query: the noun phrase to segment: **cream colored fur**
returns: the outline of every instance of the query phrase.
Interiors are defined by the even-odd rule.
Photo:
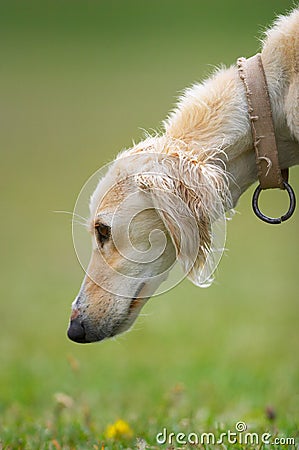
[[[176,256],[195,285],[200,283],[199,274],[211,249],[211,221],[216,220],[222,212],[235,206],[240,196],[257,178],[257,173],[244,86],[238,75],[237,68],[234,64],[231,68],[218,70],[211,78],[186,90],[174,110],[164,122],[164,133],[147,139],[119,155],[106,176],[99,184],[91,200],[90,229],[93,241],[93,253],[88,271],[79,294],[73,305],[72,322],[83,327],[85,335],[81,342],[90,342],[113,336],[129,328],[147,299],[151,296],[163,279],[158,276],[164,266],[168,266]],[[268,84],[281,167],[285,168],[299,163],[299,10],[295,9],[289,16],[278,18],[274,25],[266,34],[262,49],[262,59]],[[154,261],[144,265],[122,257],[111,240],[106,242],[98,253],[94,227],[95,221],[102,221],[110,226],[113,216],[120,227],[127,214],[140,207],[145,211],[136,217],[131,235],[132,241],[144,251],[148,251],[148,237],[153,229],[159,229],[167,235],[167,244],[163,256]],[[194,262],[189,257],[193,250],[196,228],[199,232],[199,248]],[[127,255],[131,256],[131,250],[124,236],[120,237],[120,244]],[[131,192],[133,198],[126,203],[126,211],[117,213],[118,207]],[[173,199],[173,194],[187,207],[186,211],[181,210]],[[186,243],[184,251],[179,252],[180,232]],[[138,283],[136,277],[144,282],[136,300],[135,295]],[[118,273],[125,274],[128,278],[124,281]]]

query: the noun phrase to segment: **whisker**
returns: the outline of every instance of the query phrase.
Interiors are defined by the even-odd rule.
[[[84,228],[88,228],[88,223],[86,222],[82,222],[78,220],[75,220],[74,218],[73,223],[74,223],[84,227]]]
[[[68,211],[62,210],[55,210],[51,212],[58,213],[62,213],[72,215],[73,217],[77,217],[83,220],[83,221],[86,225],[88,223],[88,219],[76,213]]]

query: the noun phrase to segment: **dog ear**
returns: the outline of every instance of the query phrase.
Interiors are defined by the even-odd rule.
[[[214,260],[215,252],[213,234],[212,230],[214,221],[223,213],[223,201],[220,197],[218,190],[218,184],[217,170],[211,175],[209,168],[199,164],[196,160],[179,157],[172,157],[168,156],[157,169],[151,173],[140,174],[137,178],[137,184],[142,189],[148,190],[152,197],[154,206],[164,223],[168,231],[176,250],[177,258],[187,276],[195,285],[202,286],[210,285],[212,281],[212,273],[216,267]]]

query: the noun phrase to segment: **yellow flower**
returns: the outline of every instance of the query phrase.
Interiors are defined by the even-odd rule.
[[[133,432],[128,423],[123,420],[119,419],[113,424],[108,425],[106,429],[105,434],[106,438],[111,439],[115,439],[113,440],[124,438],[130,438],[133,436]]]

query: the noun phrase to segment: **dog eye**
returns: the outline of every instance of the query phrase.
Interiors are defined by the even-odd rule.
[[[109,238],[110,236],[110,227],[107,225],[101,223],[95,225],[96,235],[98,240],[102,246]]]

